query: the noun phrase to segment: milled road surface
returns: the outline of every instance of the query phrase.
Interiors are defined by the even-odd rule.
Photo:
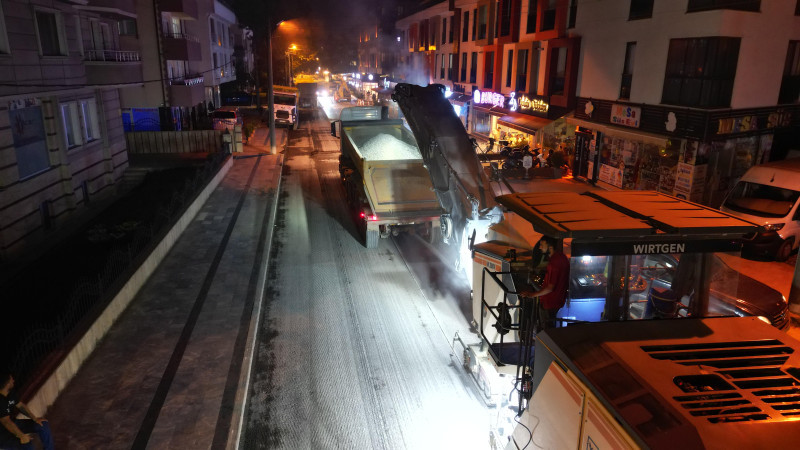
[[[329,122],[321,116],[290,132],[268,276],[241,448],[341,449],[485,449],[488,445],[489,414],[465,371],[451,355],[452,330],[467,330],[464,291],[458,291],[459,281],[450,282],[449,268],[428,248],[432,270],[427,272],[425,257],[406,262],[393,239],[382,239],[377,249],[365,249],[348,212],[338,171],[339,140],[329,135]],[[403,244],[406,257],[419,255],[414,236],[406,236]]]

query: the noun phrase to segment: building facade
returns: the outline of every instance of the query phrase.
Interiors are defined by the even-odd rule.
[[[576,107],[568,122],[583,131],[577,135],[577,175],[620,189],[651,189],[718,207],[729,189],[752,165],[786,158],[792,150],[800,150],[800,7],[796,0],[742,1],[639,1],[580,1],[575,31],[583,37]]]
[[[128,165],[120,108],[120,91],[143,81],[139,53],[130,48],[128,39],[136,13],[133,0],[94,0],[86,2],[39,1],[4,1],[0,3],[0,68],[3,79],[0,83],[0,246],[0,260],[10,260],[47,237],[54,229],[82,212],[89,203],[111,194]]]
[[[716,207],[732,184],[753,164],[784,158],[800,148],[798,97],[800,88],[800,6],[798,0],[497,0],[452,0],[435,3],[397,20],[397,30],[404,45],[399,59],[406,81],[419,84],[440,83],[454,91],[451,101],[471,134],[485,146],[492,139],[513,145],[562,150],[574,175],[612,189],[653,189]]]
[[[201,118],[206,116],[209,108],[221,106],[220,85],[236,80],[236,64],[234,57],[237,33],[244,32],[236,26],[236,18],[230,7],[220,0],[166,0],[157,2],[136,2],[137,21],[139,31],[135,43],[140,49],[146,82],[137,88],[125,91],[122,97],[123,117],[126,131],[186,130],[200,127]]]
[[[404,45],[401,65],[407,69],[405,76],[409,82],[420,84],[435,83],[443,84],[452,91],[451,102],[470,133],[484,146],[490,145],[490,138],[513,146],[544,147],[554,148],[571,143],[563,116],[574,108],[581,37],[574,32],[575,2],[571,0],[536,1],[510,0],[488,1],[455,0],[442,2],[398,20],[397,27]],[[560,140],[556,142],[552,137],[558,135]]]

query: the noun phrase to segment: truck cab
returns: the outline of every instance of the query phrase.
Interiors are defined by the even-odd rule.
[[[273,93],[274,107],[274,117],[275,123],[287,126],[297,130],[298,124],[298,94],[297,89],[288,87],[275,86]]]

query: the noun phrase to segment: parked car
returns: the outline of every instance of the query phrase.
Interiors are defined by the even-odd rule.
[[[760,225],[761,229],[744,244],[743,253],[748,256],[762,256],[771,257],[779,261],[784,261],[797,249],[800,241],[800,158],[773,162],[752,167],[741,178],[726,197],[720,209],[723,211]]]
[[[236,125],[242,125],[243,121],[238,107],[226,106],[227,107],[222,107],[212,111],[210,115],[212,120],[213,129],[218,130],[228,130],[232,133]]]

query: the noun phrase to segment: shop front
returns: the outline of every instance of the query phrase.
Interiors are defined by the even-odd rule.
[[[572,168],[577,177],[609,187],[628,190],[653,190],[717,208],[727,192],[750,167],[770,160],[774,134],[792,126],[798,119],[798,108],[746,110],[747,114],[735,111],[709,112],[648,105],[637,106],[593,99],[579,98],[575,113],[567,117],[567,122],[575,131],[575,157]]]
[[[513,93],[509,96],[487,91],[475,90],[472,97],[473,111],[470,130],[471,135],[486,145],[490,145],[490,138],[495,142],[495,147],[501,145],[516,148],[527,146],[532,150],[536,150],[547,157],[552,149],[566,165],[572,158],[575,138],[574,127],[568,126],[563,116],[564,110],[551,107],[546,97],[537,96],[521,93]]]

